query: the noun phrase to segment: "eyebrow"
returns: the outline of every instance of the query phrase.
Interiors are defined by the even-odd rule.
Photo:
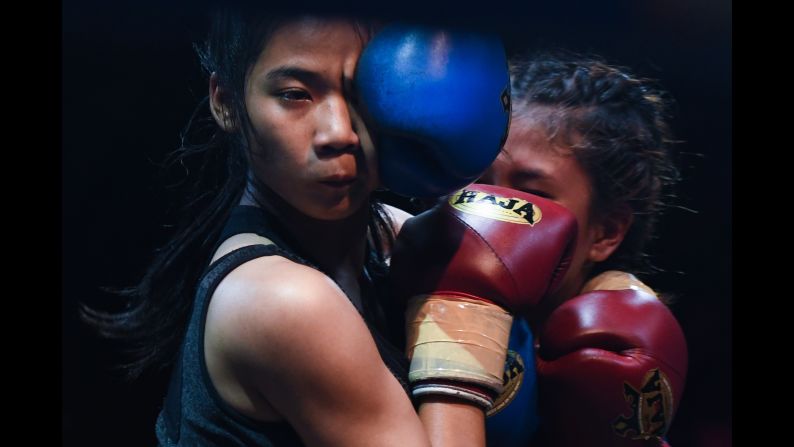
[[[318,73],[295,66],[284,65],[275,68],[269,71],[266,75],[266,80],[277,80],[287,78],[298,79],[298,80],[310,83],[318,83],[322,82],[322,76]]]
[[[529,181],[530,180],[544,179],[548,179],[549,175],[545,171],[538,169],[529,168],[525,169],[521,168],[511,174],[513,177],[519,180]]]
[[[327,80],[319,73],[296,66],[292,65],[283,65],[270,70],[266,75],[266,80],[271,81],[285,79],[296,79],[310,85],[328,85]],[[352,90],[353,81],[352,78],[344,77],[342,81],[343,88],[347,91]]]

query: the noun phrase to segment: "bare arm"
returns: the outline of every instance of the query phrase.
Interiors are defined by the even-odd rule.
[[[419,407],[419,416],[429,436],[433,446],[485,446],[485,428],[484,413],[482,409],[464,401],[439,395],[426,398]]]
[[[365,323],[339,288],[320,272],[277,257],[267,257],[246,263],[226,277],[214,296],[207,322],[217,330],[213,333],[220,350],[240,381],[249,384],[292,425],[308,445],[338,446],[377,445],[421,446],[436,445],[484,445],[484,417],[480,409],[465,403],[437,401],[422,403],[418,416],[410,400],[381,359]]]

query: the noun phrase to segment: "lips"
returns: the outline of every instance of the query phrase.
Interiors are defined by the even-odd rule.
[[[320,180],[320,183],[330,186],[340,188],[349,186],[356,182],[357,177],[352,175],[334,175]]]

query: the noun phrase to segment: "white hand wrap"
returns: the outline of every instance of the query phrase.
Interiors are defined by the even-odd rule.
[[[411,361],[409,379],[410,383],[423,382],[415,385],[415,395],[434,393],[454,395],[475,400],[486,398],[488,393],[474,392],[475,398],[470,398],[461,394],[472,394],[469,384],[485,388],[495,394],[502,391],[504,366],[512,321],[512,316],[499,306],[479,299],[462,296],[422,295],[410,299],[406,313],[407,329],[407,354]],[[462,387],[456,387],[453,382],[460,382]]]

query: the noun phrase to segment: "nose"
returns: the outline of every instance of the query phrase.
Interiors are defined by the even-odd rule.
[[[318,124],[315,136],[315,147],[329,149],[342,150],[351,148],[356,149],[360,146],[360,140],[357,131],[357,127],[352,118],[352,112],[345,98],[341,97],[330,97],[318,110]]]

